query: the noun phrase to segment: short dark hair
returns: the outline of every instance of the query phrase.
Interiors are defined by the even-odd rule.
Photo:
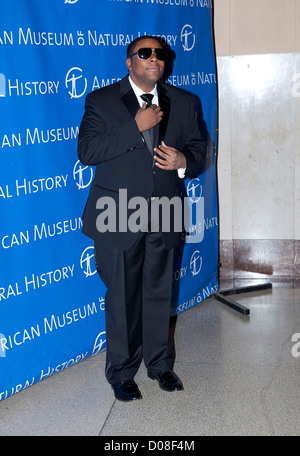
[[[128,45],[127,50],[127,57],[128,57],[132,54],[135,47],[137,43],[145,39],[153,39],[157,41],[157,42],[161,44],[159,37],[155,36],[148,35],[144,35],[135,39]]]

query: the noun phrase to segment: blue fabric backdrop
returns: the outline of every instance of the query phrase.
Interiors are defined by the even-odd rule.
[[[44,3],[39,0],[2,0],[0,23],[0,196],[1,214],[0,237],[0,401],[5,398],[86,358],[105,350],[104,287],[96,273],[91,240],[81,234],[81,218],[94,170],[79,163],[76,154],[78,130],[83,113],[85,96],[88,92],[112,83],[126,75],[126,47],[131,40],[146,33],[164,37],[176,55],[173,71],[167,82],[194,94],[200,128],[208,142],[206,170],[193,181],[186,180],[183,192],[189,199],[191,214],[190,234],[184,235],[178,252],[174,275],[174,293],[172,314],[176,315],[197,304],[218,289],[218,215],[216,181],[216,156],[217,96],[212,24],[212,1],[208,0],[53,0]]]

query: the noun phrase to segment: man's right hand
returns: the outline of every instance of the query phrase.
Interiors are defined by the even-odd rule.
[[[150,105],[149,108],[146,108],[146,103],[143,104],[143,105],[137,112],[135,119],[138,126],[139,131],[142,132],[151,129],[161,121],[163,113],[160,107],[154,104]]]

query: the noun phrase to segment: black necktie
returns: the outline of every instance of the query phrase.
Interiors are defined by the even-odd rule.
[[[143,94],[141,95],[141,99],[146,102],[147,106],[146,105],[147,109],[152,103],[152,100],[154,96],[155,95],[151,94],[147,93],[148,94]]]
[[[149,150],[150,150],[151,154],[153,154],[153,148],[155,145],[154,130],[152,127],[151,129],[143,132],[144,137]],[[141,99],[146,102],[146,109],[152,104],[152,100],[154,96],[155,95],[147,93],[141,95]]]

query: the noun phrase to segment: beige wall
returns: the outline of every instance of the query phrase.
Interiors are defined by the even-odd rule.
[[[219,89],[219,157],[218,162],[220,213],[220,240],[249,239],[300,239],[300,87],[299,97],[294,94],[292,76],[300,72],[300,0],[214,0],[215,28]]]
[[[215,18],[215,31],[217,54],[219,56],[276,53],[281,53],[300,52],[300,0],[214,0]]]

